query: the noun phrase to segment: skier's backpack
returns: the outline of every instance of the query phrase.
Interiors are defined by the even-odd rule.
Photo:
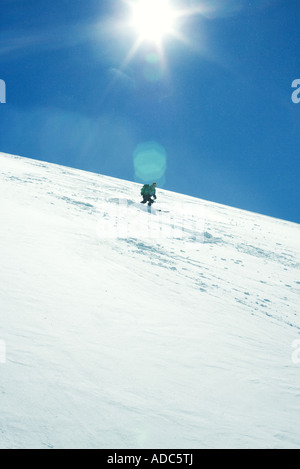
[[[149,184],[145,184],[142,188],[141,191],[141,195],[145,195],[149,194],[149,190],[150,188]]]

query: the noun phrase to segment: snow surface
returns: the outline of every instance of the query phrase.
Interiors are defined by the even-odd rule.
[[[0,448],[300,448],[300,352],[295,348],[300,331],[299,308],[299,225],[158,189],[158,200],[151,213],[140,203],[138,184],[47,163],[0,153],[0,378]]]

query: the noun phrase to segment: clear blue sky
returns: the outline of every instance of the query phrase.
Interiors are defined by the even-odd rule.
[[[124,0],[1,0],[0,78],[6,81],[6,104],[0,104],[0,151],[57,163],[129,180],[143,182],[135,172],[134,155],[143,143],[156,142],[167,158],[164,173],[156,178],[162,188],[300,223],[299,197],[300,193],[300,105],[291,101],[293,79],[300,79],[300,0],[173,0],[176,10],[202,8],[202,13],[178,17],[176,27],[184,41],[169,35],[162,42],[163,55],[152,42],[144,41],[129,58],[128,54],[137,40],[137,31],[127,26],[129,8]]]

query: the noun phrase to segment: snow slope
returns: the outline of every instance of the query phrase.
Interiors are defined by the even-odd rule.
[[[149,211],[139,203],[140,185],[73,169],[0,153],[0,448],[300,448],[300,373],[299,310],[299,225],[158,189],[157,208],[170,212]]]

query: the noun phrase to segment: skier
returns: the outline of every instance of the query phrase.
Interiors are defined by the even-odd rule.
[[[140,203],[146,204],[144,203],[148,202],[148,206],[151,206],[154,201],[152,198],[156,199],[156,182],[152,182],[154,183],[152,185],[146,184],[142,187],[141,192],[142,197],[143,195],[143,201]]]

